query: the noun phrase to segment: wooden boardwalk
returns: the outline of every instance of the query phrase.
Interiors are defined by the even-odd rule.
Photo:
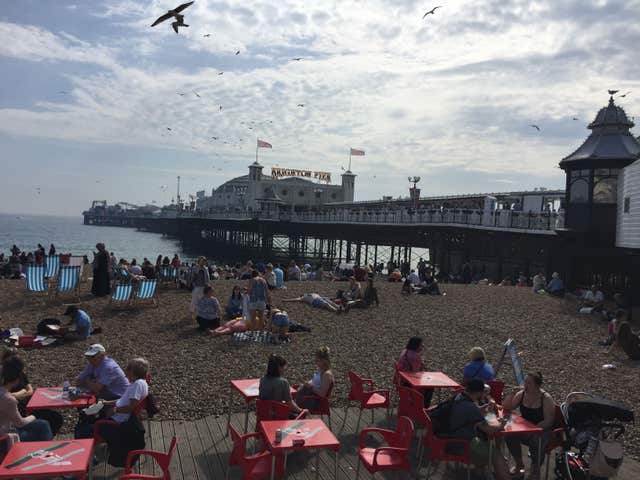
[[[208,417],[194,422],[170,421],[144,421],[147,432],[147,449],[162,451],[166,451],[174,434],[179,438],[178,445],[172,461],[171,468],[172,480],[213,480],[225,478],[231,446],[230,438],[225,435],[227,419],[226,415]],[[358,444],[358,437],[355,432],[358,413],[356,408],[349,409],[345,418],[345,410],[335,408],[332,417],[332,429],[341,443],[338,475],[340,480],[354,479],[356,475]],[[315,453],[296,452],[289,455],[287,466],[287,478],[293,480],[310,480],[316,478],[315,466],[316,460]],[[435,480],[449,480],[466,479],[466,473],[462,468],[458,471],[443,464],[436,468],[431,466],[429,478]],[[328,451],[320,450],[319,478],[323,480],[334,480],[335,458],[334,454]],[[123,471],[110,466],[103,462],[94,467],[93,478],[97,480],[117,479]],[[640,476],[640,464],[627,457],[617,480],[637,480]],[[376,411],[376,427],[393,428],[394,414],[387,420],[385,411]],[[146,459],[140,463],[137,472],[159,475],[160,470],[152,461]],[[232,422],[240,431],[244,423],[244,414],[233,414]],[[410,478],[416,478],[416,441],[414,441],[411,456],[413,470]],[[229,473],[229,479],[241,479],[239,467],[232,467]],[[369,413],[363,412],[360,430],[368,425]],[[251,412],[249,423],[250,432],[255,428],[255,416]],[[360,478],[365,479],[370,478],[369,474],[361,467]],[[420,473],[420,478],[426,478],[427,468],[423,466]],[[377,478],[397,478],[393,475],[378,474]],[[101,450],[96,453],[101,457]],[[551,471],[549,477],[554,478]]]

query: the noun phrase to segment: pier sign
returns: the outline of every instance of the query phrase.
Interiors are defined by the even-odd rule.
[[[303,170],[282,168],[276,167],[272,167],[271,172],[272,178],[277,179],[285,177],[300,177],[313,178],[326,183],[331,183],[331,176],[330,172],[314,171]]]

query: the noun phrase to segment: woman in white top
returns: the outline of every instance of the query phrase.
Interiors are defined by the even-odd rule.
[[[105,408],[111,409],[111,415],[106,417],[116,422],[116,424],[111,424],[99,425],[98,430],[99,434],[109,443],[111,441],[118,442],[121,434],[126,432],[121,432],[121,426],[129,421],[131,414],[134,413],[140,402],[145,400],[148,394],[148,385],[146,381],[149,370],[149,364],[144,358],[135,358],[130,360],[125,369],[125,373],[130,383],[124,393],[118,400],[106,401],[103,402]]]
[[[315,356],[315,362],[318,370],[316,371],[311,380],[300,387],[296,396],[296,402],[300,407],[313,410],[319,408],[319,401],[316,397],[329,397],[335,381],[334,375],[331,369],[331,365],[329,353],[329,348],[325,346],[317,350]]]

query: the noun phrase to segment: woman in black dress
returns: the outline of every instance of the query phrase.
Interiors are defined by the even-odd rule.
[[[94,274],[92,288],[92,294],[99,297],[111,294],[110,293],[109,268],[109,256],[103,243],[98,243],[96,247],[98,251],[95,255],[94,262]]]

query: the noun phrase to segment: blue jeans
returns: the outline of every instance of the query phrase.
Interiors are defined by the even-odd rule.
[[[49,423],[45,420],[37,419],[22,427],[16,429],[21,441],[25,442],[38,441],[48,441],[53,439],[53,435]]]

